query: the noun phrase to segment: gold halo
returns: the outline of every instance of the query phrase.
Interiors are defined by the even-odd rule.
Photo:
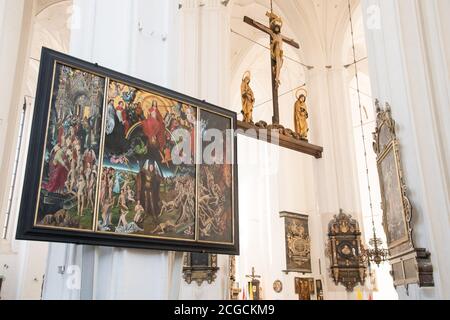
[[[295,95],[298,101],[299,97],[300,99],[301,94],[299,94],[299,92],[303,92],[306,99],[308,97],[308,93],[306,89],[302,88],[300,88],[296,91]]]
[[[246,71],[243,75],[242,81],[243,80],[248,76],[249,80],[251,77],[251,72],[250,71]]]

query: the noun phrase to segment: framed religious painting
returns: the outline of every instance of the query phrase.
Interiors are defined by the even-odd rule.
[[[18,239],[63,242],[97,245],[230,254],[239,254],[238,237],[236,139],[234,131],[236,124],[236,113],[96,65],[44,48],[42,52],[40,71],[17,236]]]
[[[308,221],[308,216],[289,212],[281,212],[279,217],[284,218],[285,236],[286,264],[286,268],[285,273],[293,272],[304,273],[312,273],[311,256],[311,250]]]
[[[374,150],[377,156],[377,163],[383,214],[383,225],[386,235],[389,254],[389,261],[392,266],[392,273],[395,286],[407,285],[417,283],[421,286],[434,286],[433,271],[429,252],[423,248],[415,248],[413,238],[413,227],[412,220],[413,208],[407,194],[407,187],[404,181],[400,153],[400,144],[396,134],[396,124],[392,117],[390,105],[386,103],[386,107],[383,111],[377,100],[377,126],[374,135]]]

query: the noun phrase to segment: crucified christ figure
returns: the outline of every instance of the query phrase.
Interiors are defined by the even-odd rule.
[[[275,76],[275,80],[277,87],[281,84],[280,78],[280,74],[284,61],[283,54],[284,56],[283,48],[283,44],[284,38],[281,33],[282,21],[279,16],[272,12],[267,12],[265,16],[268,16],[270,20],[270,29],[267,30],[271,37],[271,41],[270,46],[272,60],[275,62],[273,68],[273,72]]]

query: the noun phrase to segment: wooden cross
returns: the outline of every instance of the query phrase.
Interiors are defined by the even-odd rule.
[[[247,278],[251,278],[253,280],[251,281],[258,279],[256,278],[261,278],[261,276],[255,274],[255,269],[256,268],[252,267],[252,274],[250,275],[246,275]]]
[[[279,112],[278,89],[279,85],[276,80],[276,75],[277,61],[271,57],[272,83],[273,107],[273,116],[272,120],[274,125],[279,125]],[[269,27],[268,27],[246,16],[244,16],[244,22],[270,35],[270,40],[271,48],[274,41],[272,33],[281,34],[281,26],[277,29],[272,22],[273,22],[273,18],[268,13],[269,19]],[[292,39],[286,37],[281,35],[283,42],[284,42],[298,49],[300,48],[299,44]],[[273,14],[273,9],[271,9],[271,13]]]
[[[250,275],[246,275],[247,278],[251,278],[253,280],[251,280],[253,295],[253,300],[260,300],[260,281],[257,279],[262,277],[260,276],[255,274],[255,269],[256,268],[252,267],[252,274]]]

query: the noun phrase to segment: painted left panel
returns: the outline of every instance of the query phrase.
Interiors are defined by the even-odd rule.
[[[98,178],[98,168],[100,155],[102,120],[106,79],[97,75],[62,64],[55,63],[54,68],[51,98],[46,131],[46,137],[37,208],[35,216],[35,226],[92,231],[97,204]]]

